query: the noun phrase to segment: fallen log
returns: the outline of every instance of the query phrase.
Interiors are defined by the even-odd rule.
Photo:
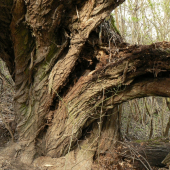
[[[121,143],[123,146],[122,150],[119,155],[122,156],[122,159],[127,161],[133,163],[133,167],[136,169],[146,169],[150,170],[152,166],[157,167],[164,167],[167,165],[162,163],[162,162],[168,154],[170,151],[170,143],[160,142],[155,143],[154,141],[152,144],[152,142],[148,144],[149,143],[136,143],[132,142],[134,143]]]

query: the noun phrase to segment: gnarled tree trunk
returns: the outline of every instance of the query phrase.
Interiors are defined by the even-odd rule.
[[[113,147],[116,141],[121,137],[119,124],[120,116],[117,106],[121,103],[134,98],[153,95],[166,96],[170,96],[170,56],[169,52],[170,44],[166,42],[153,44],[148,46],[131,46],[122,42],[121,37],[115,32],[110,35],[105,35],[108,24],[105,20],[105,25],[100,25],[113,9],[125,0],[102,0],[98,1],[90,0],[83,1],[75,0],[66,1],[42,0],[43,1],[26,0],[14,1],[12,12],[12,20],[10,26],[13,48],[13,52],[7,53],[9,58],[5,58],[2,50],[1,56],[7,63],[11,73],[14,73],[15,86],[16,90],[15,101],[15,109],[17,116],[17,130],[18,140],[21,147],[21,151],[17,158],[26,163],[31,163],[36,157],[35,165],[42,165],[46,161],[41,156],[45,156],[52,161],[53,166],[63,168],[64,166],[69,169],[71,167],[78,169],[83,166],[84,169],[90,169],[94,156],[99,157],[100,153],[104,153]],[[56,157],[59,163],[61,164],[56,164]],[[63,156],[65,156],[65,160],[63,162]]]

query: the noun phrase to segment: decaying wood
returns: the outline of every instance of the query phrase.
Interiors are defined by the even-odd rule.
[[[161,142],[154,142],[154,140],[152,144],[147,144],[144,142],[140,144],[138,143],[121,143],[122,145],[122,149],[120,152],[120,156],[124,157],[122,158],[131,161],[135,169],[141,169],[145,168],[150,170],[151,168],[151,166],[158,167],[165,167],[166,165],[165,160],[164,165],[162,162],[167,155],[170,151],[170,145],[169,143]]]
[[[80,79],[71,90],[64,98],[59,107],[54,114],[54,120],[53,118],[54,126],[50,127],[47,133],[48,137],[48,145],[53,147],[48,149],[51,156],[51,152],[60,155],[62,149],[64,153],[66,148],[67,147],[61,148],[61,142],[69,142],[69,138],[70,138],[68,134],[72,134],[72,131],[74,131],[72,138],[72,142],[76,142],[77,136],[81,136],[82,131],[79,129],[83,129],[88,118],[89,119],[95,117],[95,119],[99,118],[100,114],[96,114],[96,110],[101,107],[102,99],[101,97],[102,89],[105,89],[106,95],[105,93],[103,113],[106,113],[117,104],[127,100],[139,97],[150,95],[156,95],[156,94],[164,96],[165,94],[170,96],[170,91],[165,88],[166,84],[162,83],[163,81],[170,84],[169,78],[154,79],[154,70],[151,77],[146,78],[149,72],[151,64],[153,66],[155,62],[160,63],[158,67],[163,70],[165,69],[159,67],[161,66],[166,67],[167,70],[169,61],[167,60],[166,64],[162,64],[161,57],[155,55],[158,55],[157,50],[154,49],[150,50],[153,45],[146,47],[146,49],[141,52],[141,56],[138,52],[138,55],[132,55],[136,49],[127,57],[121,60],[117,63],[108,63],[104,68],[97,70],[91,74],[87,76]],[[50,136],[54,130],[56,132],[57,128],[58,134],[62,133],[64,128],[66,133],[61,137],[57,135],[55,141],[55,137]],[[62,112],[67,118],[66,120],[62,117],[58,118],[58,113]],[[142,76],[143,73],[146,77],[141,80],[135,78]],[[124,69],[127,69],[126,73],[126,77],[124,81],[122,81],[124,78]],[[131,81],[131,85],[125,85],[127,81]],[[125,66],[128,60],[128,70]],[[157,84],[161,83],[161,87]],[[60,118],[60,123],[56,123],[59,121]],[[154,55],[154,60],[152,58]],[[146,54],[146,58],[144,57]],[[168,56],[165,58],[169,58]],[[67,124],[65,121],[67,120]]]
[[[20,146],[23,150],[17,156],[22,162],[31,164],[35,157],[40,157],[34,162],[36,166],[42,163],[43,158],[39,156],[47,156],[54,163],[57,157],[61,161],[59,166],[67,168],[71,166],[75,169],[85,168],[90,169],[94,156],[96,157],[112,148],[119,136],[119,118],[117,105],[125,101],[135,98],[153,95],[166,96],[170,96],[170,42],[165,42],[142,46],[131,45],[122,42],[121,36],[115,36],[116,46],[111,43],[111,37],[103,38],[104,33],[104,29],[99,30],[100,25],[109,14],[114,9],[125,0],[113,1],[114,0],[101,1],[88,0],[84,1],[74,0],[66,1],[47,0],[39,1],[29,0],[14,1],[12,12],[13,17],[10,25],[11,35],[14,50],[15,62],[15,84],[16,92],[14,105],[16,113],[18,139]],[[14,65],[14,58],[12,54],[7,67]],[[64,166],[61,162],[65,159]]]

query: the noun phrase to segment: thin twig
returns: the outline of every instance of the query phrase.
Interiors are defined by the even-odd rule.
[[[136,158],[139,158],[137,160],[139,160],[144,166],[147,170],[152,170],[151,166],[150,165],[149,162],[140,154],[136,150],[129,146],[129,145],[127,145],[126,143],[120,141],[118,141],[120,143],[128,147],[130,151],[133,151],[134,155],[136,156]],[[147,167],[143,161],[137,156],[140,155],[141,158],[147,163],[147,165],[149,166]],[[132,152],[131,152],[132,153]],[[149,168],[148,167],[149,167]]]

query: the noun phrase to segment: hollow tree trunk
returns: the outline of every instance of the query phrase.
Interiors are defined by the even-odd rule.
[[[108,151],[119,138],[119,115],[117,109],[117,105],[123,102],[134,98],[153,95],[170,96],[170,80],[169,76],[170,66],[170,56],[169,52],[170,44],[165,42],[161,43],[157,43],[149,46],[127,46],[127,44],[120,42],[121,38],[115,34],[114,41],[118,43],[115,47],[113,44],[108,45],[113,36],[106,40],[103,38],[105,34],[98,29],[105,17],[109,15],[112,10],[125,0],[106,0],[96,1],[92,0],[80,1],[61,1],[45,0],[41,1],[27,0],[22,0],[18,1],[14,1],[12,13],[12,21],[10,27],[15,58],[14,62],[8,59],[8,67],[15,65],[13,69],[15,73],[15,86],[16,90],[15,101],[15,109],[17,116],[17,128],[18,140],[22,150],[18,156],[23,163],[31,163],[36,157],[36,165],[43,160],[38,157],[45,156],[61,159],[65,156],[65,162],[61,161],[60,167],[73,167],[78,169],[82,167],[89,169],[93,162],[93,156]]]

